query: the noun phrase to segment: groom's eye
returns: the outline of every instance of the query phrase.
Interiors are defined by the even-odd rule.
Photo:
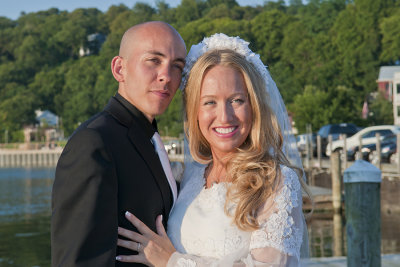
[[[174,64],[173,66],[177,68],[182,72],[183,72],[183,70],[184,66],[181,64]]]
[[[151,58],[148,60],[156,64],[160,64],[161,62],[162,61],[158,58]]]

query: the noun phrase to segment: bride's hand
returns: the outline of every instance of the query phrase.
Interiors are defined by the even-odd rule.
[[[126,240],[118,239],[117,245],[138,252],[138,255],[121,255],[116,257],[117,260],[123,262],[133,262],[145,264],[149,266],[166,266],[170,257],[176,250],[169,239],[162,223],[162,215],[157,217],[156,221],[157,235],[142,222],[132,214],[126,211],[125,215],[128,220],[134,225],[141,234],[119,227],[118,228],[118,234],[131,240]]]

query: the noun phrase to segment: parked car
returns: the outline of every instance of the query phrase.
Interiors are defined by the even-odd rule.
[[[396,139],[397,141],[396,135],[391,134],[391,135],[382,136],[381,145],[382,162],[389,162],[389,157],[395,152],[396,148]],[[362,154],[362,159],[372,162],[376,162],[378,157],[377,158],[376,143],[371,143],[373,144],[363,145],[361,150]],[[355,146],[347,150],[347,156],[348,160],[354,160],[357,152],[359,151],[359,146]],[[383,156],[384,151],[385,155]],[[394,150],[393,152],[393,148],[394,146]],[[385,157],[385,159],[382,158]],[[391,152],[388,151],[390,150]]]
[[[307,138],[309,138],[309,142],[312,142],[312,150],[315,155],[317,150],[316,143],[316,138],[317,134],[315,133],[311,133],[313,134],[301,134],[296,136],[296,139],[297,147],[300,153],[304,154],[307,150],[306,145],[307,147]]]
[[[351,123],[342,123],[338,124],[330,124],[322,126],[319,130],[317,134],[317,135],[321,136],[321,150],[324,155],[325,153],[328,142],[328,136],[332,134],[332,140],[334,141],[339,139],[342,134],[345,134],[347,138],[348,137],[353,135],[359,131],[359,128],[355,125]]]
[[[397,147],[397,139],[396,135],[389,135],[391,136],[387,136],[382,140],[381,145],[381,162],[386,163],[396,163],[397,161],[396,155]],[[373,163],[376,163],[378,160],[378,153],[376,150],[376,145],[373,145],[375,146],[374,148],[371,144],[371,151],[368,155],[368,160]]]
[[[352,136],[347,138],[346,139],[346,144],[348,150],[360,145],[359,144],[360,137],[363,145],[366,145],[376,143],[376,133],[380,133],[382,139],[386,135],[396,134],[400,132],[400,126],[390,125],[380,125],[376,126],[367,127],[361,130]],[[331,152],[329,143],[326,148],[326,155],[330,156],[332,151],[342,151],[344,144],[344,140],[337,140],[332,142],[332,150]]]

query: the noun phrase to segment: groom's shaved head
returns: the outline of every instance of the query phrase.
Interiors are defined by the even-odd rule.
[[[185,44],[182,38],[178,32],[172,26],[167,23],[160,21],[153,21],[149,22],[146,22],[133,26],[126,31],[123,36],[120,45],[119,56],[127,58],[134,49],[134,47],[138,44],[144,39],[146,39],[155,35],[164,36],[169,36],[175,39],[176,42],[179,43],[186,49]]]

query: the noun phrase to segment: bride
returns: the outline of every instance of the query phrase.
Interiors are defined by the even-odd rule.
[[[117,256],[117,260],[125,262],[137,262],[152,266],[179,266],[183,267],[208,266],[299,266],[301,246],[307,249],[307,235],[302,208],[302,194],[301,187],[305,188],[303,173],[288,120],[286,109],[276,86],[259,57],[248,48],[248,43],[237,37],[229,37],[223,34],[215,34],[192,47],[187,57],[183,81],[185,113],[185,131],[190,150],[185,156],[185,169],[180,194],[168,220],[168,233],[163,229],[161,215],[157,219],[157,233],[153,232],[132,214],[126,212],[126,217],[131,221],[141,234],[119,228],[118,234],[130,240],[118,239],[118,245],[138,252],[137,255]]]

